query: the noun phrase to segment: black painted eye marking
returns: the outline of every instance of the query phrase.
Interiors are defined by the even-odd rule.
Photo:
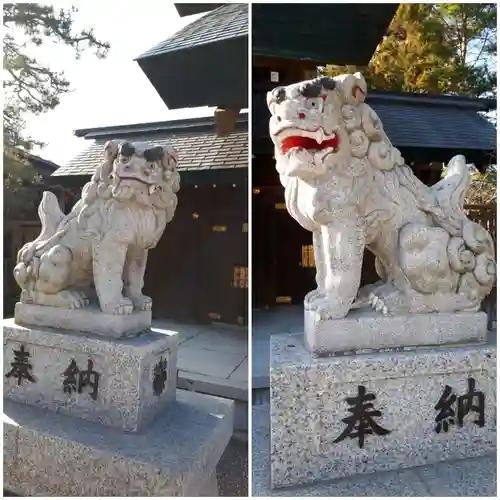
[[[319,97],[323,89],[326,90],[333,90],[336,88],[335,79],[328,77],[321,77],[305,83],[299,90],[302,95],[307,98],[312,98]]]
[[[135,148],[134,147],[131,143],[127,142],[124,142],[120,144],[118,154],[126,157],[130,157],[133,156],[135,152]]]
[[[325,90],[334,90],[336,87],[336,83],[334,79],[330,77],[323,77],[320,79],[322,85]]]
[[[283,87],[276,87],[271,93],[272,97],[273,96],[276,103],[279,104],[285,100],[286,98],[286,89]]]
[[[313,80],[313,81],[303,84],[299,90],[302,95],[307,98],[312,98],[317,97],[321,94],[322,88],[321,82],[317,81],[318,80]]]
[[[147,161],[154,162],[163,159],[164,155],[164,151],[162,147],[158,146],[151,149],[148,149],[144,151],[144,157]]]

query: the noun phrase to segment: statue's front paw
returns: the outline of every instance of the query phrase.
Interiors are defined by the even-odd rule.
[[[315,308],[315,304],[320,300],[321,300],[323,296],[321,292],[317,289],[316,289],[307,293],[304,299],[304,306],[306,310],[312,310]]]
[[[143,295],[139,295],[141,296],[137,296],[131,297],[131,299],[135,308],[139,310],[148,311],[152,309],[152,300],[150,297]]]
[[[330,299],[325,296],[321,297],[313,304],[314,310],[319,319],[324,320],[339,319],[345,317],[349,311],[349,307],[346,307],[346,305],[337,301],[328,300]]]
[[[120,299],[106,303],[101,306],[102,311],[107,314],[120,315],[125,315],[132,314],[133,310],[133,304],[131,300],[122,296]]]
[[[370,305],[375,311],[384,315],[388,315],[388,308],[386,304],[384,299],[373,293],[371,293],[369,299],[369,303]]]

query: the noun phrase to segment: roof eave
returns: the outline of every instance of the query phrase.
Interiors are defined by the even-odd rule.
[[[162,52],[154,52],[155,48],[150,49],[138,56],[132,60],[140,65],[141,62],[146,61],[157,59],[161,59],[162,57],[171,53],[179,52],[183,52],[183,54],[186,50],[201,49],[210,46],[220,44],[224,42],[231,41],[236,41],[240,39],[247,39],[249,35],[245,34],[242,35],[238,34],[233,35],[222,36],[215,40],[210,40],[205,42],[201,42],[189,47],[178,47],[170,49],[163,50]]]
[[[201,3],[203,4],[195,3],[173,3],[180,17],[186,17],[192,15],[208,12],[217,8],[225,4],[220,3]]]
[[[184,49],[167,52],[153,57],[147,57],[137,61],[146,76],[169,109],[178,109],[203,106],[209,106],[225,108],[244,109],[248,107],[248,66],[247,62],[248,46],[248,36],[245,35],[194,46],[188,50]],[[204,85],[199,85],[202,80]]]
[[[76,129],[72,132],[76,137],[88,139],[94,139],[99,137],[112,136],[123,134],[132,134],[157,132],[187,130],[192,130],[209,129],[215,125],[215,121],[213,116],[204,117],[158,122],[152,122],[112,126]],[[236,122],[237,125],[248,124],[248,112],[243,112],[238,115]]]
[[[420,105],[425,104],[440,106],[454,106],[456,107],[474,109],[478,111],[489,111],[497,108],[497,103],[496,99],[484,98],[478,98],[466,96],[454,95],[421,94],[411,93],[403,93],[379,90],[374,90],[369,92],[367,98],[368,100],[382,102],[382,101],[397,102]]]

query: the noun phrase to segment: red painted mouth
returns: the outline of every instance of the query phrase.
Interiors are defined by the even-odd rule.
[[[336,136],[321,143],[319,143],[314,139],[309,137],[297,136],[289,136],[282,141],[281,146],[281,150],[283,154],[286,154],[290,149],[295,148],[302,148],[308,150],[322,150],[326,148],[338,148],[339,144],[339,138],[340,137]]]

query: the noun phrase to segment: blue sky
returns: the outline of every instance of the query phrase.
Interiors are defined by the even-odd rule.
[[[75,60],[74,53],[70,48],[49,42],[40,47],[34,47],[30,53],[49,66],[52,70],[64,72],[74,91],[62,96],[60,105],[54,110],[39,116],[27,116],[27,133],[36,139],[47,143],[47,147],[35,153],[59,164],[64,164],[88,146],[88,141],[74,137],[73,129],[165,120],[211,115],[214,108],[191,108],[183,110],[169,110],[133,59],[156,44],[166,39],[201,15],[180,18],[173,3],[144,0],[140,2],[92,1],[84,1],[54,3],[56,10],[73,5],[80,10],[74,17],[75,29],[94,28],[96,38],[111,42],[111,51],[106,59],[98,60],[89,49],[80,60]]]

